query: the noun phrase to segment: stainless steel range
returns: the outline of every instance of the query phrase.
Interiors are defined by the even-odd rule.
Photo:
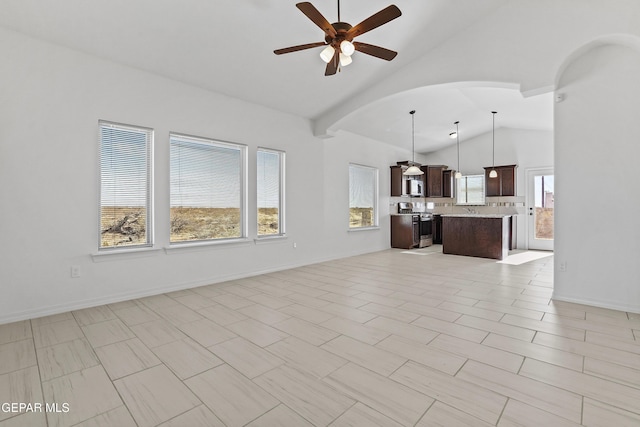
[[[432,214],[428,213],[422,213],[420,216],[420,237],[419,248],[431,246],[433,243],[433,218]]]

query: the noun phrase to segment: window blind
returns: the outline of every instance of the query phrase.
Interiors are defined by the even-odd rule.
[[[100,249],[124,246],[151,245],[151,221],[151,158],[152,130],[104,122],[99,122],[100,136]]]
[[[170,185],[171,229],[170,238],[171,242],[177,242],[239,237],[243,236],[242,223],[242,173],[243,151],[241,146],[209,140],[172,134],[170,138]]]
[[[485,194],[484,175],[471,175],[465,176],[457,180],[457,204],[481,205],[485,203]]]
[[[258,236],[267,235],[279,235],[284,234],[283,196],[284,152],[265,149],[258,149],[257,154],[257,198],[258,220]]]
[[[378,172],[375,168],[359,165],[349,164],[349,192],[350,228],[373,226],[377,225],[376,220],[376,211],[378,186]]]

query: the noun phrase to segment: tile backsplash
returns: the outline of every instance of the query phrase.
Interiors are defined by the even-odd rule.
[[[449,198],[416,198],[394,197],[390,198],[389,213],[398,213],[398,202],[404,202],[408,201],[417,204],[419,208],[415,211],[423,211],[439,214],[464,213],[468,211],[464,208],[469,208],[481,214],[492,214],[496,213],[507,214],[525,214],[525,197],[516,196],[502,197],[486,197],[485,205],[461,206],[455,205],[455,199]]]

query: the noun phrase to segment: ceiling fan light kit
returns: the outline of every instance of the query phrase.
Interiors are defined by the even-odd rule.
[[[351,42],[347,40],[343,40],[340,44],[340,49],[343,54],[347,56],[351,56],[355,51],[355,46]]]
[[[338,21],[332,24],[309,2],[296,3],[296,7],[301,11],[325,33],[325,41],[305,44],[274,50],[275,55],[279,55],[317,47],[326,46],[319,55],[326,64],[325,76],[334,75],[338,71],[338,67],[348,66],[352,61],[351,55],[358,51],[390,62],[396,56],[397,52],[377,46],[359,42],[353,42],[354,38],[385,24],[401,16],[401,12],[397,6],[391,5],[354,26],[340,20],[340,1],[338,0]]]
[[[325,63],[330,63],[335,53],[335,49],[330,45],[328,45],[320,54],[320,56]]]
[[[349,56],[348,56],[341,52],[340,55],[340,66],[343,67],[344,67],[352,63],[352,58]]]

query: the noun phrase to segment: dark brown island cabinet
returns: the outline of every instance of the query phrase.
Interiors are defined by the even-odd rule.
[[[487,197],[500,196],[516,196],[516,171],[517,165],[507,165],[505,166],[485,167],[485,187]],[[498,175],[496,178],[490,178],[489,175],[491,169],[495,169]]]
[[[512,235],[511,229],[512,225],[511,215],[483,215],[449,214],[443,216],[443,254],[461,255],[497,259],[502,260],[508,256],[508,252],[512,245],[511,239]]]
[[[441,214],[433,214],[433,244],[443,244],[443,222]],[[509,228],[509,250],[516,249],[517,245],[516,222],[516,216],[510,216],[508,228]]]

